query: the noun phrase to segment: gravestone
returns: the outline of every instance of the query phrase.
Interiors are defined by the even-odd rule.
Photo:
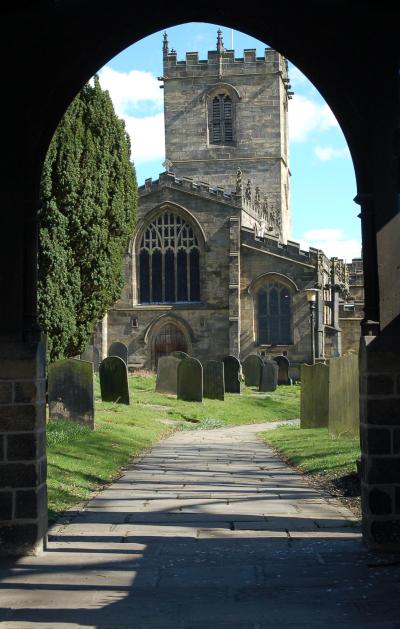
[[[268,360],[264,361],[261,372],[261,376],[260,380],[259,391],[266,392],[271,392],[276,390],[278,381],[278,373],[279,369],[278,364],[272,360]]]
[[[190,358],[185,358],[180,361],[178,367],[177,390],[177,397],[182,400],[189,401],[197,401],[201,402],[203,398],[203,369],[201,363],[196,358],[188,357]]]
[[[358,438],[360,427],[359,390],[358,354],[348,354],[343,356],[330,359],[328,364],[306,365],[301,365],[301,427],[305,428],[320,427],[328,427],[329,433],[336,436],[344,434]]]
[[[251,354],[244,360],[242,364],[245,382],[245,386],[255,386],[259,387],[260,383],[261,373],[263,366],[263,361],[259,356],[255,354]]]
[[[225,385],[224,378],[224,363],[222,362],[210,360],[205,363],[203,369],[204,382],[203,383],[203,394],[205,398],[213,399],[224,400]]]
[[[300,424],[301,428],[314,428],[327,427],[329,419],[329,365],[319,363],[314,365],[309,365],[305,364],[301,365],[301,385],[300,408]]]
[[[98,372],[100,360],[99,356],[99,352],[97,348],[90,344],[80,356],[80,360],[93,363],[93,368],[95,372]]]
[[[229,355],[223,358],[224,368],[225,392],[230,393],[236,393],[240,394],[241,389],[240,385],[241,367],[239,360],[233,356]]]
[[[340,357],[331,358],[329,362],[329,412],[328,427],[329,433],[335,436],[342,435],[347,435],[355,437],[359,437],[360,425],[359,392],[359,375],[358,354],[347,354]]]
[[[289,375],[289,371],[290,363],[287,357],[282,355],[279,355],[273,358],[278,365],[279,369],[278,376],[278,385],[291,385],[292,381]]]
[[[177,358],[181,360],[185,358],[188,358],[189,356],[187,353],[182,351],[176,350],[169,355],[176,358]]]
[[[111,402],[115,402],[129,405],[130,403],[129,397],[128,380],[127,367],[125,363],[120,357],[112,356],[104,359],[99,366],[99,371],[101,395],[102,401]]]
[[[179,358],[170,355],[168,356],[162,356],[158,359],[156,385],[155,390],[158,392],[168,394],[177,395],[177,389],[178,367],[181,361]]]
[[[108,356],[111,357],[118,357],[122,359],[127,366],[128,362],[128,350],[127,346],[123,343],[119,342],[113,342],[110,346],[108,352]]]
[[[49,364],[48,371],[48,387],[49,417],[53,420],[68,420],[89,426],[94,428],[94,401],[93,378],[93,367],[92,363],[76,359],[65,359]]]

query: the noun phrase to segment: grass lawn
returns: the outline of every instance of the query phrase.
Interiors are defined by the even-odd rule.
[[[280,386],[275,393],[261,394],[254,388],[243,387],[243,395],[231,394],[225,394],[225,401],[204,399],[202,403],[177,400],[175,396],[169,396],[155,392],[155,375],[149,376],[134,376],[130,378],[131,401],[132,411],[135,417],[179,420],[184,428],[187,421],[192,424],[212,420],[221,426],[281,420],[299,417],[299,403],[300,389],[299,385],[287,386]],[[101,403],[101,409],[106,410],[107,405]]]
[[[131,397],[131,406],[101,402],[98,378],[95,383],[96,407],[96,427],[94,431],[70,422],[50,421],[47,426],[48,450],[48,487],[50,520],[54,520],[59,513],[85,499],[92,493],[118,476],[122,466],[151,447],[159,439],[178,429],[214,428],[223,426],[289,419],[299,417],[300,386],[280,386],[275,393],[259,394],[255,389],[243,387],[243,395],[227,394],[224,402],[206,399],[201,403],[184,402],[174,397],[155,393],[155,375],[134,375],[129,378]],[[162,420],[174,420],[179,422],[171,427]]]
[[[359,482],[356,470],[356,462],[360,457],[360,448],[359,439],[345,436],[335,437],[329,435],[328,430],[323,428],[317,429],[302,429],[297,426],[287,425],[272,431],[260,433],[261,438],[281,455],[288,462],[312,477],[318,482],[338,496],[348,497],[348,504],[357,514],[359,510]]]

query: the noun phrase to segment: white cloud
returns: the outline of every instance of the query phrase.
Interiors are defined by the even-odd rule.
[[[339,127],[338,123],[333,113],[326,103],[320,104],[302,95],[295,94],[289,102],[289,136],[291,141],[300,142],[306,141],[313,132],[325,131],[333,127]]]
[[[309,86],[313,88],[313,86],[308,79],[297,67],[290,64],[289,69],[289,76],[290,82],[294,88],[309,87]]]
[[[125,121],[126,129],[131,139],[132,149],[132,157],[135,164],[142,163],[156,159],[162,159],[165,154],[164,129],[164,116],[161,112],[153,116],[143,117],[142,118],[131,116],[123,116]]]
[[[126,132],[130,135],[132,151],[132,158],[135,164],[143,163],[156,159],[163,159],[165,152],[164,132],[163,93],[159,86],[159,82],[151,73],[134,70],[125,73],[117,71],[108,66],[104,66],[99,73],[101,87],[109,91],[117,115],[125,121]]]
[[[314,229],[306,231],[303,235],[303,239],[300,240],[301,249],[308,249],[310,246],[318,249],[322,249],[328,257],[337,257],[349,262],[354,258],[361,256],[361,244],[357,240],[348,238],[346,234],[340,228],[326,228],[322,229]]]
[[[350,157],[350,152],[347,146],[340,149],[335,148],[330,146],[322,147],[317,145],[314,150],[317,157],[322,161],[328,161],[335,158],[345,158]]]
[[[159,86],[159,81],[149,72],[134,70],[125,73],[117,71],[108,66],[104,66],[99,73],[100,84],[102,88],[108,90],[112,99],[117,115],[121,116],[128,113],[130,109],[139,109],[144,105],[154,111],[159,111],[163,105],[163,93]]]

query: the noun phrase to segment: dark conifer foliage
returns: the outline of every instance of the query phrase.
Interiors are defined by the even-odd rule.
[[[120,295],[124,284],[122,261],[134,226],[137,202],[137,186],[134,168],[130,160],[130,142],[123,123],[116,115],[108,92],[102,90],[96,76],[93,85],[85,85],[67,110],[51,142],[43,169],[41,193],[42,198],[39,265],[39,312],[41,326],[47,334],[50,360],[78,354],[85,348],[95,325]]]

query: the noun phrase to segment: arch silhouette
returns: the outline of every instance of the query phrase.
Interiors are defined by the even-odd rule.
[[[7,156],[0,174],[3,200],[0,257],[0,288],[8,306],[0,310],[0,361],[5,379],[18,379],[21,373],[6,371],[11,358],[16,366],[30,360],[32,383],[42,383],[44,359],[36,317],[37,220],[42,166],[54,131],[72,99],[86,81],[111,58],[131,44],[156,31],[189,21],[205,21],[245,32],[267,43],[296,65],[315,85],[337,118],[346,139],[353,161],[358,190],[356,200],[361,206],[365,288],[365,312],[361,358],[362,375],[372,367],[379,377],[379,365],[384,365],[394,383],[400,371],[399,358],[400,323],[399,295],[400,291],[398,239],[400,228],[398,202],[400,179],[398,60],[400,56],[399,30],[400,6],[389,9],[387,3],[344,3],[340,0],[324,3],[288,1],[285,13],[279,3],[262,3],[256,9],[239,12],[233,4],[220,7],[206,1],[200,5],[155,3],[151,10],[138,14],[137,6],[124,0],[74,3],[61,0],[56,3],[23,3],[7,9],[2,16],[3,33],[0,42],[6,63],[4,80],[9,94],[2,119],[2,151]],[[364,435],[362,477],[365,536],[371,546],[400,549],[399,515],[391,499],[400,488],[393,471],[398,468],[400,456],[392,447],[382,455],[388,466],[378,467],[369,444],[375,441],[380,447],[379,435],[391,438],[398,411],[398,399],[389,399],[386,390],[378,387],[379,401],[367,382],[363,394],[362,417]],[[39,515],[30,523],[29,539],[24,537],[24,551],[36,552],[46,527],[47,513],[42,503],[37,502]],[[35,419],[32,439],[43,430],[43,399],[39,397],[32,406]],[[368,500],[376,496],[376,486],[391,508],[376,516]],[[16,554],[23,547],[11,542],[9,548]],[[46,460],[37,458],[34,464],[38,470]],[[382,425],[382,418],[390,422],[389,430]],[[44,486],[34,486],[38,496]]]

